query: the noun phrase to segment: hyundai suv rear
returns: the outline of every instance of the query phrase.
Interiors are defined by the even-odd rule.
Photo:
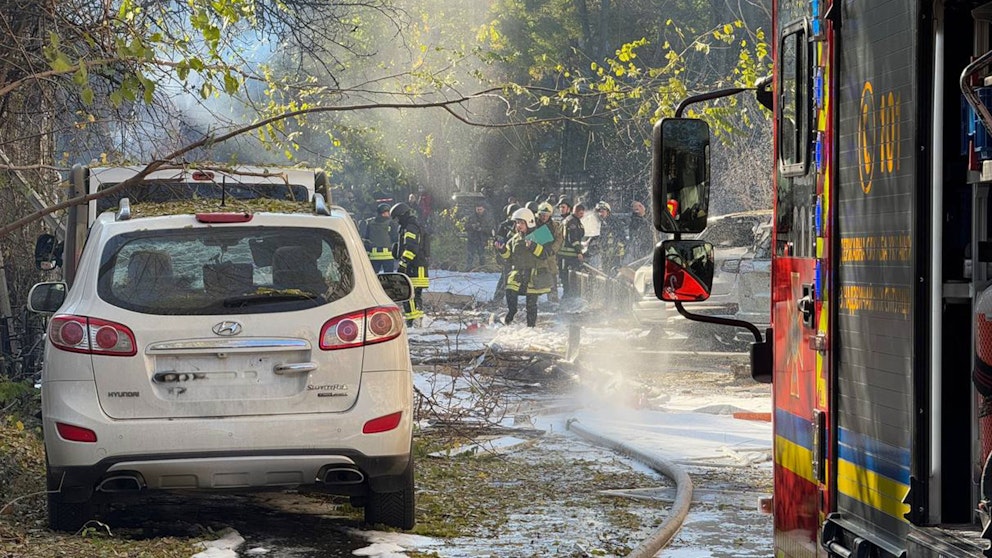
[[[76,530],[108,503],[131,494],[161,490],[239,491],[307,486],[352,497],[353,504],[365,507],[365,521],[410,529],[414,523],[414,464],[411,451],[412,374],[402,313],[379,282],[400,278],[404,297],[409,295],[409,281],[401,276],[376,277],[352,221],[342,209],[323,206],[301,212],[218,212],[170,214],[137,206],[130,219],[125,199],[120,212],[101,214],[90,231],[71,287],[50,322],[42,384],[42,406],[47,462],[49,524],[56,530]],[[55,293],[66,284],[49,284]]]

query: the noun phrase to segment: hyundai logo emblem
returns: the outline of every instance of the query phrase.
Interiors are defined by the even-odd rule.
[[[242,324],[235,321],[224,321],[213,326],[212,331],[216,334],[222,336],[234,336],[240,334],[242,330]]]

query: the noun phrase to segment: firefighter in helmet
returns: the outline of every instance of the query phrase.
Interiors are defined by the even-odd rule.
[[[377,273],[391,272],[395,271],[395,261],[390,247],[398,240],[397,224],[390,219],[390,206],[385,203],[379,203],[376,209],[376,215],[360,222],[359,231],[373,267]]]
[[[542,202],[538,204],[538,212],[536,215],[536,224],[538,227],[543,226],[547,226],[552,234],[553,238],[552,242],[545,244],[545,251],[549,252],[545,258],[545,262],[552,279],[552,287],[548,294],[548,300],[552,302],[558,302],[557,282],[558,276],[558,266],[557,257],[564,243],[564,239],[563,230],[560,224],[552,219],[554,208],[549,202]]]
[[[510,203],[504,209],[505,220],[498,224],[492,231],[493,237],[493,245],[505,244],[514,233],[515,223],[512,218],[513,213],[517,211],[520,207],[517,203]],[[506,279],[510,270],[510,266],[509,261],[503,259],[501,273],[493,297],[493,302],[503,299],[506,283]]]
[[[398,271],[408,276],[414,288],[414,298],[404,303],[404,315],[408,326],[413,326],[413,321],[424,316],[422,308],[422,292],[429,287],[428,271],[429,249],[429,240],[425,231],[418,221],[416,212],[408,204],[400,202],[394,205],[390,211],[390,217],[399,222],[398,242],[393,245],[393,254],[399,262]]]
[[[508,312],[504,320],[506,324],[511,324],[518,308],[518,297],[523,294],[526,298],[526,318],[528,327],[535,327],[537,318],[537,303],[539,295],[549,293],[552,285],[552,276],[545,262],[550,253],[545,246],[527,237],[536,229],[535,214],[527,208],[516,209],[511,216],[515,223],[515,231],[506,243],[498,242],[495,247],[500,256],[509,262],[511,266],[506,285],[506,297]]]

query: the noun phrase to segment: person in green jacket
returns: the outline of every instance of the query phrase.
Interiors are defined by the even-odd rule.
[[[508,310],[504,323],[511,324],[518,307],[518,297],[523,294],[526,298],[526,318],[528,327],[535,327],[537,318],[537,303],[539,295],[549,293],[553,282],[550,271],[545,261],[551,252],[546,246],[528,238],[527,235],[536,229],[535,215],[530,209],[522,208],[515,211],[511,217],[515,224],[515,233],[504,243],[497,243],[495,247],[500,256],[508,261],[511,267],[506,284],[506,298]]]

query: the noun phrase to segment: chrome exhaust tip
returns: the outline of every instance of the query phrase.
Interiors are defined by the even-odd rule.
[[[114,475],[106,478],[101,481],[96,488],[97,491],[109,493],[132,492],[136,492],[141,490],[146,486],[138,474],[123,474],[121,475]]]
[[[318,477],[323,484],[330,485],[351,485],[360,484],[365,481],[365,477],[363,473],[356,468],[352,467],[329,466],[322,469],[321,473]]]

